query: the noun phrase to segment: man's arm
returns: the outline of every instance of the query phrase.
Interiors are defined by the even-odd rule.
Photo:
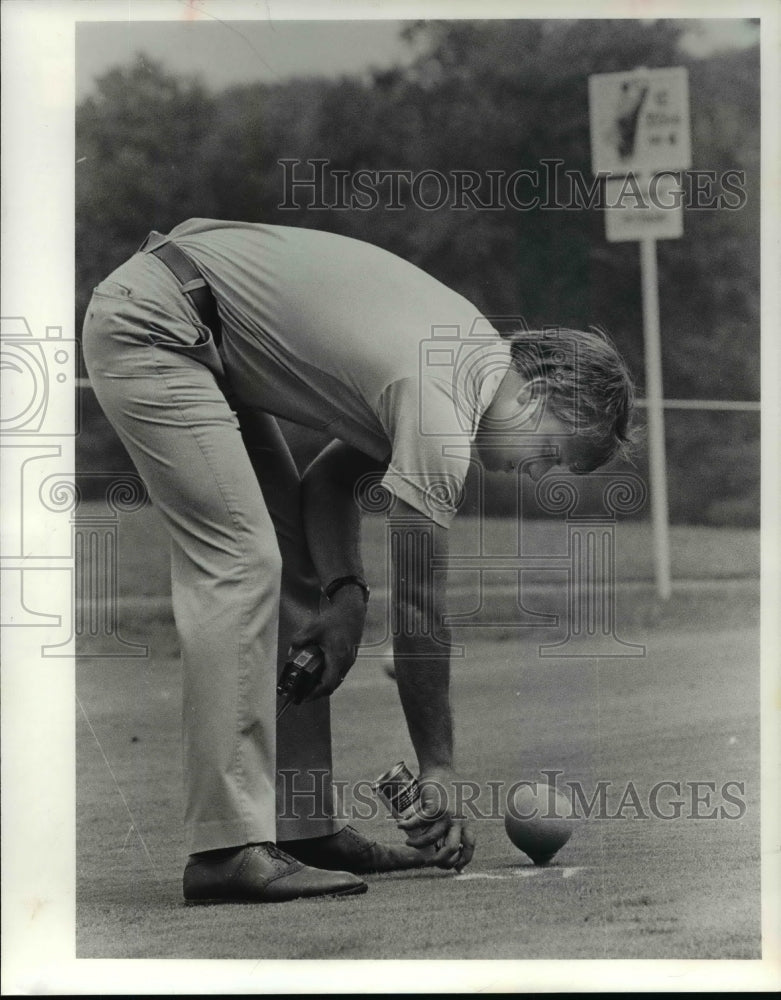
[[[365,474],[384,471],[385,466],[340,441],[334,441],[325,448],[306,469],[301,481],[302,517],[308,545],[314,566],[324,587],[337,578],[353,575],[364,578],[360,547],[360,513],[356,498],[356,485]],[[329,605],[317,619],[298,633],[294,640],[296,646],[316,642],[323,649],[326,665],[322,680],[310,695],[311,699],[329,695],[339,686],[355,660],[362,636],[366,612],[363,590],[357,586],[349,584],[336,591]]]
[[[418,847],[440,843],[434,861],[444,866],[461,869],[473,856],[475,839],[470,827],[456,812],[456,778],[453,759],[453,722],[450,701],[450,631],[444,624],[446,582],[447,532],[403,501],[396,499],[391,516],[392,614],[395,670],[401,702],[420,768],[421,803],[420,816],[399,825],[409,833],[408,843]],[[434,571],[434,553],[441,569]]]
[[[384,472],[386,466],[341,441],[332,441],[312,462],[303,474],[301,486],[304,524],[310,551],[316,569],[323,585],[338,577],[350,575],[363,576],[360,548],[360,513],[356,499],[356,486],[362,477],[373,472]]]
[[[392,597],[391,614],[395,667],[400,696],[410,734],[422,772],[453,768],[453,730],[449,696],[450,678],[450,631],[443,623],[445,608],[445,574],[441,571],[434,573],[434,549],[441,564],[447,557],[447,532],[403,501],[396,499],[391,516],[390,539],[392,570]]]

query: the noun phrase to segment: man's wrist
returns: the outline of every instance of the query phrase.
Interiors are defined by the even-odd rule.
[[[354,593],[359,593],[364,603],[368,603],[370,592],[369,586],[363,578],[353,574],[334,578],[322,591],[330,603],[334,603],[336,596],[346,591],[351,591]]]
[[[440,757],[428,761],[425,757],[421,762],[419,759],[420,777],[425,780],[448,779],[455,774],[452,757],[447,759]]]

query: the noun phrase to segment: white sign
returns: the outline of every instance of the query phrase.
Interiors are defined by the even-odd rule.
[[[606,237],[609,242],[616,242],[649,238],[660,239],[680,238],[683,233],[682,189],[679,181],[673,176],[662,174],[650,177],[631,174],[626,177],[607,179],[605,193],[605,217]]]
[[[595,174],[641,172],[649,174],[659,170],[682,170],[691,167],[691,150],[687,69],[683,67],[643,69],[626,72],[592,75],[589,79],[590,128],[592,159],[592,169]]]

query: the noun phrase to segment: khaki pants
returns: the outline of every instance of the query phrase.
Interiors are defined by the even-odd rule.
[[[187,849],[188,853],[248,843],[325,835],[339,830],[331,799],[331,743],[328,699],[289,710],[280,721],[275,741],[276,677],[287,652],[291,632],[307,613],[317,609],[320,592],[300,523],[299,474],[274,419],[260,410],[239,410],[240,419],[228,403],[221,359],[209,332],[167,268],[154,257],[137,253],[96,288],[85,318],[83,345],[85,360],[98,401],[126,447],[171,535],[173,606],[184,666],[183,722]]]

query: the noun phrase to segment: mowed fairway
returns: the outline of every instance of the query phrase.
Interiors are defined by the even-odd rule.
[[[648,580],[648,527],[622,524],[619,536],[618,632],[624,640],[646,645],[646,656],[634,658],[539,657],[538,645],[562,637],[562,630],[513,629],[516,594],[498,581],[486,593],[486,602],[503,626],[458,629],[466,655],[453,663],[453,695],[457,719],[457,755],[463,777],[474,781],[478,850],[462,876],[434,870],[371,877],[367,895],[338,901],[304,901],[277,906],[184,907],[182,900],[180,665],[165,587],[164,553],[154,516],[146,512],[126,517],[120,537],[120,579],[123,594],[144,593],[145,600],[122,602],[119,625],[126,639],[149,645],[148,658],[82,660],[78,666],[77,745],[77,956],[85,958],[378,959],[757,958],[760,952],[758,581],[754,578],[757,541],[755,533],[675,528],[676,577],[686,580],[666,606],[659,603]],[[395,691],[378,658],[364,656],[333,700],[336,777],[352,789],[402,758],[415,765]],[[549,866],[538,869],[507,840],[501,817],[502,796],[515,780],[540,778],[542,769],[559,771],[558,787],[571,797],[572,785],[597,806]],[[531,587],[525,605],[564,615],[562,586]],[[367,532],[367,556],[382,607],[382,529],[374,523]],[[399,835],[382,811],[351,823],[388,840]],[[454,580],[454,607],[468,607],[467,582]],[[346,792],[344,809],[366,814],[369,808]],[[375,611],[369,638],[382,638],[382,617]],[[539,524],[540,538],[553,529]]]

